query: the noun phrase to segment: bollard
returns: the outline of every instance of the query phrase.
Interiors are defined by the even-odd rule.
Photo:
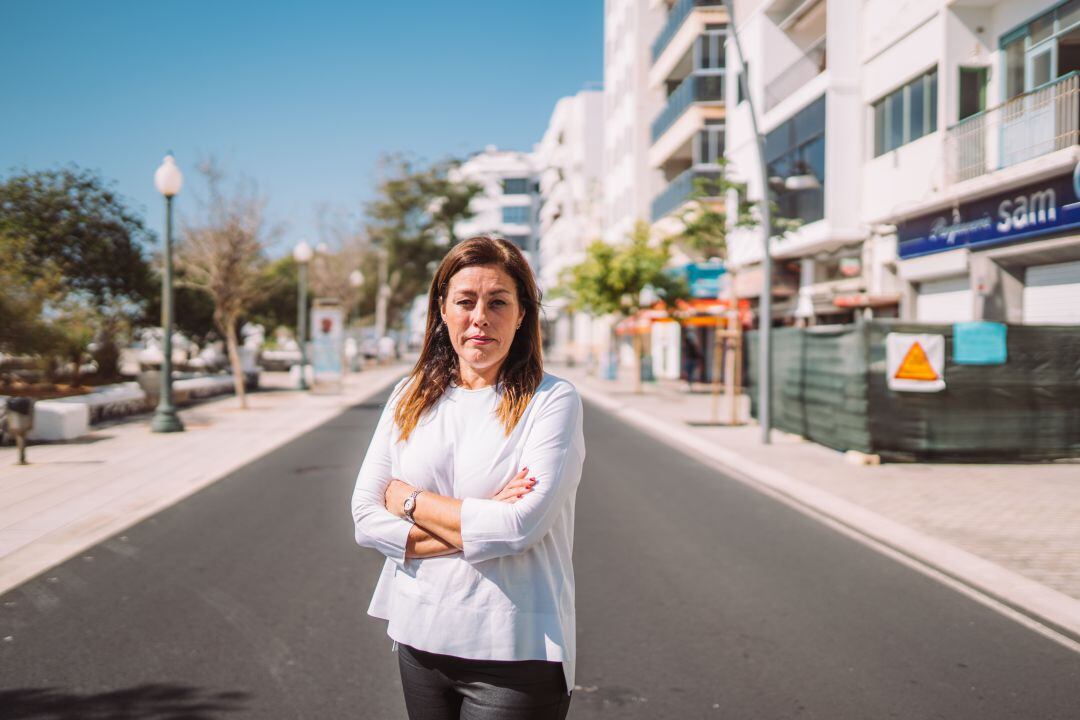
[[[6,400],[7,415],[7,430],[15,436],[18,450],[18,465],[26,465],[25,449],[26,445],[26,436],[33,426],[34,401],[30,398],[24,397],[13,397]]]

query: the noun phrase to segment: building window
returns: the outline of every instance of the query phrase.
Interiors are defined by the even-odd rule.
[[[721,163],[724,156],[724,146],[725,130],[723,122],[711,121],[706,121],[706,126],[698,134],[693,150],[693,162],[694,166],[703,165],[715,165]]]
[[[825,156],[825,130],[826,108],[824,95],[800,111],[767,135],[765,141],[765,155],[770,185],[774,189],[781,217],[801,220],[807,223],[822,219],[824,214]],[[811,175],[818,180],[819,187],[797,190],[787,190],[784,186],[784,180],[789,177]]]
[[[502,208],[502,219],[503,223],[509,223],[524,224],[529,222],[529,206],[511,206]]]
[[[879,156],[909,142],[936,131],[937,113],[937,67],[915,79],[873,104],[875,137],[874,156]]]
[[[986,93],[987,71],[985,67],[967,68],[962,66],[959,70],[959,108],[958,121],[974,115],[986,110]]]
[[[511,242],[520,249],[525,250],[529,250],[529,241],[530,239],[528,235],[508,235],[504,238]]]
[[[1080,0],[1069,0],[1001,37],[1000,42],[1005,69],[1004,76],[1004,95],[1007,101],[1080,69]]]
[[[529,184],[527,178],[506,178],[503,182],[503,193],[508,195],[529,194]]]
[[[725,45],[727,34],[725,30],[710,30],[699,36],[696,41],[695,70],[723,70],[726,66],[726,58]]]

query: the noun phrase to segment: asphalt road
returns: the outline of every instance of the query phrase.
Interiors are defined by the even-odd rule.
[[[589,405],[586,418],[588,458],[579,495],[575,559],[578,585],[579,672],[570,718],[902,718],[1074,720],[1080,716],[1080,655],[666,446]],[[0,597],[0,718],[208,720],[212,718],[405,718],[395,660],[383,623],[364,614],[382,562],[381,555],[354,546],[348,504],[353,478],[378,416],[378,404],[363,404],[175,506]]]

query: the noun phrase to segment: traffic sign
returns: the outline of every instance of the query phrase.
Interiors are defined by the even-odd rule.
[[[886,337],[886,363],[888,387],[892,390],[910,392],[938,392],[946,387],[944,377],[945,339],[943,335],[890,333]]]

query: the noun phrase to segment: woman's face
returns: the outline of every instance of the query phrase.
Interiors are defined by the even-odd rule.
[[[496,265],[468,266],[451,277],[441,308],[442,319],[446,324],[452,344],[462,364],[479,373],[499,367],[509,352],[517,329],[524,317],[524,310],[519,303],[516,285],[512,277]]]

